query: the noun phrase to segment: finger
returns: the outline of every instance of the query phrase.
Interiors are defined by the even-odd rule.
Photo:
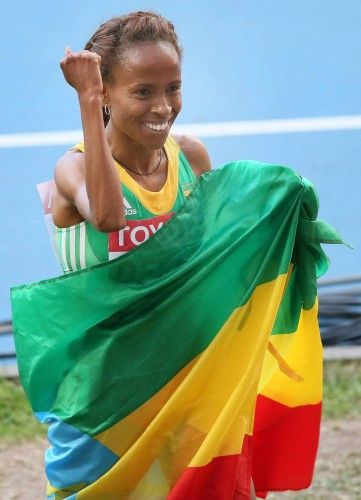
[[[92,56],[92,60],[96,62],[99,66],[101,62],[101,56],[97,55],[99,54],[93,53]]]
[[[65,54],[66,56],[70,54],[72,52],[70,48],[71,47],[66,46],[65,50]]]

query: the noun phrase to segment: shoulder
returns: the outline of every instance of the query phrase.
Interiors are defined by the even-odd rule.
[[[196,138],[183,135],[171,135],[178,144],[183,152],[192,168],[193,171],[198,178],[203,173],[211,170],[211,163],[209,155],[206,148],[200,140]]]
[[[84,154],[77,150],[72,149],[65,152],[58,160],[55,166],[55,175],[60,174],[60,175],[64,174],[68,174],[75,173],[79,170],[84,170]]]
[[[84,154],[75,150],[69,150],[61,157],[60,157],[55,166],[54,174],[54,178],[57,192],[67,198],[73,198],[73,194],[79,184],[84,181]]]

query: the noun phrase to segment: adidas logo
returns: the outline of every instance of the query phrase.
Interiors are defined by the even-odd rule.
[[[125,216],[135,215],[137,212],[137,211],[134,207],[133,209],[127,199],[123,196],[124,208],[125,212]]]

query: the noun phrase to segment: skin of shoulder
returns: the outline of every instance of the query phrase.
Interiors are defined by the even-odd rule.
[[[53,195],[53,218],[55,224],[61,227],[63,223],[64,214],[68,220],[68,218],[75,224],[83,219],[74,205],[74,201],[79,191],[80,187],[84,185],[84,156],[82,153],[72,150],[65,153],[57,162],[54,173],[55,188]],[[70,225],[69,221],[66,225]]]
[[[56,164],[54,174],[54,178],[58,194],[67,200],[72,201],[79,185],[84,182],[84,155],[80,152],[73,150],[69,150],[61,157],[59,159]]]
[[[211,170],[211,163],[209,155],[206,148],[200,140],[196,138],[184,135],[180,135],[172,134],[172,136],[178,144],[185,155],[188,161],[191,166],[194,173],[197,177],[201,176],[203,173]]]

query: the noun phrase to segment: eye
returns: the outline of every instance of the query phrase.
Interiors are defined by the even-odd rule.
[[[136,95],[143,98],[147,97],[151,94],[150,93],[149,89],[145,88],[140,88],[135,91]]]
[[[172,93],[176,93],[174,94],[180,93],[181,89],[181,85],[177,84],[178,85],[172,85],[169,89],[169,91]]]

